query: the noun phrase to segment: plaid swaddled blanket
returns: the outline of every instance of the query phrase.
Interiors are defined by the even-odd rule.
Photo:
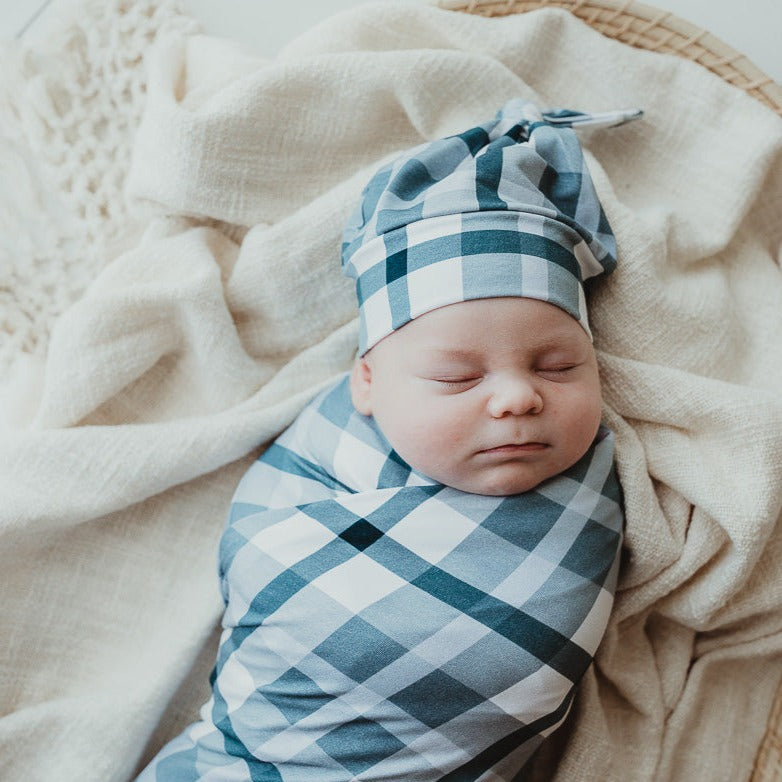
[[[527,493],[506,498],[468,494],[434,483],[409,468],[393,451],[372,420],[357,413],[351,405],[347,377],[315,399],[245,475],[236,491],[220,552],[222,587],[227,606],[210,702],[202,708],[201,720],[164,748],[139,780],[219,779],[224,780],[443,780],[514,779],[531,752],[567,715],[575,685],[589,665],[603,633],[613,599],[622,524],[618,483],[613,469],[613,436],[603,428],[588,453],[574,467]]]

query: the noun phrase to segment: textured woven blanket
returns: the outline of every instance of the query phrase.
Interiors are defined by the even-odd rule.
[[[410,469],[393,450],[372,420],[354,411],[346,378],[317,398],[245,474],[234,497],[220,555],[223,594],[227,602],[211,700],[202,710],[202,719],[167,747],[139,779],[150,782],[179,779],[279,780],[309,782],[315,779],[442,780],[515,779],[534,749],[566,718],[575,686],[590,663],[607,624],[615,587],[622,523],[619,487],[613,467],[613,436],[603,428],[588,453],[574,467],[527,493],[504,498],[469,494],[437,484]]]
[[[364,4],[295,40],[271,63],[228,41],[201,36],[169,0],[70,0],[71,16],[54,0],[51,34],[3,51],[0,93],[0,611],[0,780],[127,782],[191,722],[208,699],[223,607],[216,576],[216,554],[233,492],[246,469],[312,398],[352,364],[358,334],[354,286],[339,273],[341,231],[370,175],[400,151],[479,123],[512,97],[588,111],[640,105],[645,118],[609,131],[579,132],[596,189],[618,242],[618,270],[589,294],[589,312],[604,390],[603,420],[614,433],[617,471],[624,491],[626,524],[614,607],[599,651],[579,686],[568,718],[530,760],[530,778],[552,782],[672,782],[749,779],[782,673],[782,536],[777,524],[782,503],[782,274],[782,122],[769,110],[694,64],[609,41],[565,12],[549,10],[493,19],[408,4]]]

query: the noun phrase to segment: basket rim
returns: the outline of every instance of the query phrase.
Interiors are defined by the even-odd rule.
[[[733,86],[743,90],[770,108],[782,117],[782,87],[756,65],[751,59],[710,32],[675,14],[635,0],[435,0],[437,6],[446,10],[458,11],[487,16],[501,16],[547,8],[560,8],[570,12],[608,37],[637,48],[680,56],[708,69]]]

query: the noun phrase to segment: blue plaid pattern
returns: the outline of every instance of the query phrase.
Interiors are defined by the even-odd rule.
[[[613,468],[613,436],[603,428],[589,452],[573,467],[530,492],[512,497],[488,497],[464,493],[434,482],[410,468],[396,455],[372,420],[352,408],[347,377],[314,400],[246,474],[237,489],[220,549],[221,580],[227,606],[210,701],[202,709],[201,720],[164,748],[138,780],[147,782],[196,780],[306,782],[361,780],[435,781],[514,780],[532,751],[566,718],[576,684],[589,666],[605,628],[613,598],[621,536],[620,490]]]
[[[342,252],[343,273],[355,280],[360,314],[360,349],[361,355],[388,334],[427,311],[464,300],[502,296],[523,296],[551,302],[573,315],[589,333],[583,281],[616,267],[615,239],[599,201],[573,127],[580,125],[614,125],[640,115],[640,111],[590,115],[567,111],[543,114],[531,103],[515,99],[505,105],[494,120],[457,135],[420,145],[379,170],[365,188],[360,204],[344,230]]]

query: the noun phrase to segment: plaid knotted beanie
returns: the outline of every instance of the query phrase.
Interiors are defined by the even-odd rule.
[[[543,113],[529,101],[518,99],[508,101],[493,120],[458,134],[414,147],[378,171],[365,188],[359,205],[344,230],[342,253],[343,273],[355,280],[360,314],[360,355],[386,336],[427,311],[460,301],[503,296],[529,297],[549,302],[570,313],[590,334],[583,285],[586,279],[612,271],[616,264],[616,242],[600,203],[573,127],[577,125],[617,125],[641,115],[638,110],[589,115],[565,110]]]

